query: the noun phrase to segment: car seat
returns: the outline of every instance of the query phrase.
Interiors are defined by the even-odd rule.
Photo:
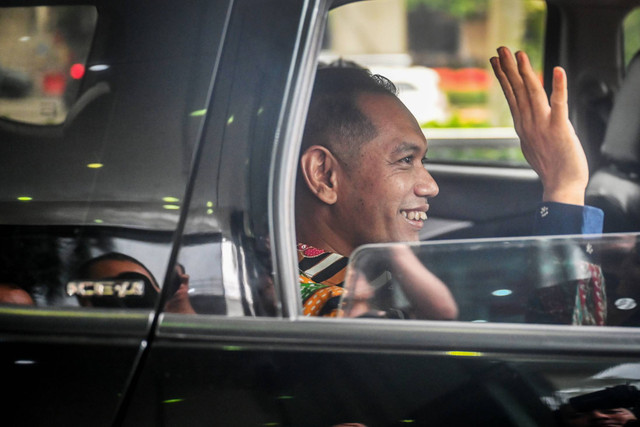
[[[615,98],[601,150],[603,160],[602,165],[592,176],[586,192],[586,203],[601,208],[605,212],[604,232],[619,232],[640,231],[640,67],[640,50],[631,61],[625,78]]]

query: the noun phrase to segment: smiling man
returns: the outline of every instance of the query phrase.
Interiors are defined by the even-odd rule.
[[[308,218],[317,217],[320,221],[313,220],[315,227],[299,226],[299,239],[340,254],[349,254],[359,245],[375,242],[416,241],[427,215],[429,198],[438,195],[438,185],[421,163],[427,150],[427,142],[415,119],[402,103],[393,96],[382,93],[362,93],[352,99],[355,114],[361,114],[362,125],[370,128],[361,142],[352,136],[332,135],[328,145],[321,145],[317,141],[307,148],[301,159],[302,175],[307,188],[313,195],[307,202],[301,205],[298,217],[302,226]],[[325,73],[337,72],[343,76],[351,72],[361,73],[356,69],[326,69]],[[351,141],[360,147],[344,146]],[[349,120],[349,113],[345,113],[343,120]],[[346,126],[338,122],[339,127]]]
[[[438,195],[438,185],[422,164],[427,148],[427,141],[415,118],[397,98],[393,84],[381,76],[372,76],[365,70],[357,68],[329,68],[319,69],[305,131],[297,190],[296,222],[299,252],[300,280],[306,315],[336,316],[340,314],[339,303],[349,254],[358,246],[369,243],[416,241],[427,217],[429,199]],[[441,319],[456,318],[457,307],[449,291],[442,282],[422,268],[409,251],[398,250],[390,255],[390,268],[411,275],[419,272],[430,280],[420,280],[421,285],[404,291],[427,304],[417,304],[420,317]],[[398,317],[400,311],[384,314]]]
[[[305,315],[340,316],[339,304],[348,257],[355,248],[363,244],[416,241],[428,215],[429,200],[438,194],[438,186],[422,163],[429,145],[415,118],[396,96],[396,89],[390,81],[360,68],[329,67],[318,70],[303,139],[296,193],[296,224],[301,290]],[[602,220],[601,211],[583,206],[588,173],[585,155],[569,122],[566,110],[566,79],[561,69],[555,70],[551,106],[525,55],[519,52],[516,60],[506,48],[500,48],[498,58],[492,58],[492,64],[507,98],[526,158],[540,176],[544,186],[544,214],[537,219],[539,234],[597,232]],[[444,284],[424,270],[415,275],[416,266],[408,252],[394,251],[390,256],[389,268],[396,276],[429,278],[401,283],[405,292],[421,301],[436,300],[421,307],[420,317],[435,319],[452,319],[458,314],[455,302]]]

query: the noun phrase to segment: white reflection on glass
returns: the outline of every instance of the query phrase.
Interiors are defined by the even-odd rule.
[[[105,64],[97,64],[89,67],[89,70],[92,71],[98,72],[100,71],[104,71],[110,68],[110,66]]]

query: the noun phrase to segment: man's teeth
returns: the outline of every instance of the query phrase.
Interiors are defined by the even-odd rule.
[[[406,211],[402,211],[402,215],[410,220],[427,220],[427,216],[426,212],[420,211],[412,211],[408,212]]]

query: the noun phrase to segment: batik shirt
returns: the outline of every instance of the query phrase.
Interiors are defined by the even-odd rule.
[[[345,279],[346,268],[348,263],[348,258],[337,254],[321,250],[305,244],[299,243],[297,247],[299,267],[299,278],[301,290],[301,296],[303,303],[303,313],[307,316],[313,316],[336,317],[341,315],[340,304],[341,298],[344,292],[343,284]]]

